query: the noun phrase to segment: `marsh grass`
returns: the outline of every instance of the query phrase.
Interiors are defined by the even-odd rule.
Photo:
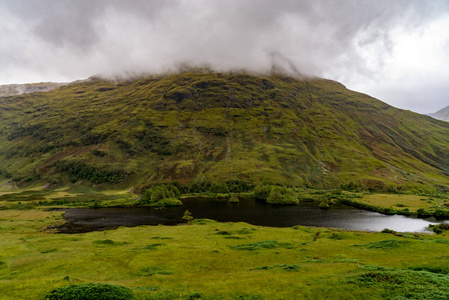
[[[412,212],[416,213],[418,209],[423,209],[431,207],[437,202],[430,200],[430,197],[425,197],[417,195],[397,194],[379,194],[374,194],[363,195],[363,198],[357,198],[356,201],[384,208],[390,208],[398,210],[402,208],[406,207]]]
[[[219,230],[215,233],[218,235],[222,235],[225,237],[223,238],[234,239],[243,239],[245,238],[238,235],[246,235],[246,236],[250,235],[256,231],[256,229],[254,228],[248,229],[250,228],[244,228],[237,230],[233,231]]]
[[[142,268],[138,274],[140,276],[145,276],[162,275],[169,275],[173,273],[173,272],[168,271],[156,266],[149,266],[151,267]]]
[[[159,247],[164,245],[166,244],[160,243],[152,243],[154,244],[150,244],[143,247],[143,249],[148,250],[155,250]]]
[[[134,296],[132,290],[126,287],[121,286],[117,285],[106,284],[92,283],[87,284],[71,285],[58,288],[45,295],[44,299],[49,300],[71,300],[75,299],[80,300],[130,300],[134,299]]]
[[[106,240],[99,240],[93,241],[93,244],[99,245],[103,245],[118,246],[129,244],[129,242],[123,241],[119,242],[108,239],[104,239]]]
[[[91,208],[120,206],[122,207],[135,206],[137,203],[136,195],[122,190],[118,190],[94,191],[87,187],[79,187],[75,189],[63,188],[52,190],[18,190],[14,192],[4,193],[0,192],[0,209],[21,209],[25,210],[35,208],[45,209],[73,207],[93,207]]]
[[[353,245],[355,246],[364,248],[368,249],[372,249],[387,250],[404,246],[404,244],[411,243],[408,241],[403,241],[395,239],[391,239],[389,240],[385,240],[367,243],[368,244],[358,245]]]
[[[402,243],[393,242],[383,233],[372,233],[302,227],[288,228],[275,228],[254,226],[243,223],[230,223],[208,222],[197,224],[173,226],[143,226],[78,234],[54,234],[50,231],[41,229],[60,221],[61,212],[33,210],[2,210],[0,214],[0,235],[0,286],[2,300],[23,299],[41,299],[52,290],[69,285],[104,283],[120,285],[131,289],[138,299],[187,299],[194,296],[198,299],[314,299],[349,299],[382,298],[387,288],[381,280],[374,279],[368,282],[368,272],[386,272],[374,278],[392,274],[404,281],[393,295],[406,298],[408,285],[412,289],[420,283],[433,289],[430,279],[435,278],[440,283],[446,282],[437,276],[447,276],[444,272],[449,269],[449,257],[446,252],[449,238],[446,234],[434,235],[420,235],[421,240],[407,236],[395,237]],[[388,268],[384,270],[364,269],[368,265]],[[218,231],[227,231],[233,235],[216,234]],[[243,237],[245,242],[238,239],[228,239],[223,237]],[[336,235],[343,238],[328,238]],[[435,290],[444,291],[444,286]]]
[[[370,287],[376,290],[382,289],[381,296],[385,299],[447,299],[449,292],[449,277],[446,272],[444,275],[419,268],[415,269],[399,269],[370,266],[366,266],[357,271],[358,274],[353,276],[348,282],[363,287]]]
[[[157,236],[155,237],[150,238],[152,239],[167,240],[173,239],[173,237],[161,237]]]
[[[291,247],[291,243],[281,243],[275,240],[268,240],[266,241],[254,242],[254,243],[238,245],[234,246],[230,246],[231,249],[236,250],[246,250],[251,251],[265,249],[272,249],[281,247],[288,248],[286,247]]]
[[[285,271],[298,271],[301,267],[301,265],[293,264],[286,264],[282,265],[278,265],[268,266],[257,267],[249,270],[253,271],[256,270],[256,271],[261,270],[266,270],[279,269]]]

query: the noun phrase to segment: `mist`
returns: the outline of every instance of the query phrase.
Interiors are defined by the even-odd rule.
[[[394,106],[421,112],[433,112],[449,104],[446,85],[449,80],[449,34],[446,26],[449,22],[449,1],[379,0],[374,1],[344,0],[328,1],[322,0],[306,1],[280,0],[276,1],[234,0],[220,1],[202,0],[194,1],[96,0],[86,1],[17,0],[0,3],[0,84],[48,81],[71,81],[96,75],[121,76],[172,71],[181,65],[207,65],[218,71],[239,70],[243,69],[254,72],[270,72],[274,62],[288,72],[324,77],[340,81],[349,88],[373,95]],[[407,43],[414,49],[429,46],[411,55]]]

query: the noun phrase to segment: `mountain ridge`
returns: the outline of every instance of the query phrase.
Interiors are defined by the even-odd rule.
[[[445,121],[449,121],[449,106],[446,107],[441,109],[434,113],[428,114],[431,116],[437,119]]]
[[[317,78],[297,78],[281,74],[221,73],[212,71],[195,70],[171,74],[150,76],[129,80],[108,81],[97,77],[86,81],[72,83],[48,92],[0,98],[1,129],[0,140],[0,158],[4,162],[0,170],[4,177],[22,186],[48,183],[53,186],[82,183],[100,187],[132,188],[146,186],[152,183],[177,181],[186,184],[208,181],[216,182],[238,180],[253,183],[267,182],[297,186],[335,187],[352,182],[377,190],[396,189],[446,189],[449,185],[449,124],[412,112],[400,110],[367,95],[348,90],[338,82]]]
[[[31,93],[38,92],[48,92],[67,84],[69,83],[47,82],[42,82],[38,83],[15,84],[0,85],[0,97],[5,97],[18,95]]]

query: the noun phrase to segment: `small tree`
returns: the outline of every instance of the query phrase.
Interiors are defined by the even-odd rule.
[[[162,185],[157,185],[153,186],[148,189],[147,188],[141,198],[140,203],[143,204],[149,204],[152,206],[162,206],[181,205],[182,203],[178,200],[181,194],[178,188],[171,184],[166,184]]]
[[[289,188],[282,186],[273,186],[267,199],[267,203],[272,204],[298,204],[299,200],[297,199]]]
[[[254,191],[254,195],[256,199],[267,200],[270,194],[272,187],[271,185],[260,184],[258,185],[257,185]]]
[[[191,224],[191,223],[193,219],[192,215],[187,209],[184,213],[183,217],[181,218],[189,224]]]
[[[210,193],[219,194],[217,193],[224,194],[229,194],[229,189],[226,183],[222,182],[221,183],[213,184],[210,187]]]
[[[239,203],[239,200],[236,194],[237,193],[232,193],[230,199],[229,198],[228,202],[233,203]]]
[[[280,187],[275,186],[273,187],[272,187],[268,197],[267,199],[267,203],[274,204],[281,204],[284,198]]]

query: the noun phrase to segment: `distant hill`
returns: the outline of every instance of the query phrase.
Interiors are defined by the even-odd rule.
[[[449,122],[449,106],[446,107],[440,110],[435,113],[429,114],[433,117],[440,120],[447,121]]]
[[[20,84],[0,85],[0,97],[4,97],[24,94],[36,92],[45,92],[50,91],[67,84],[68,83],[58,83],[46,82],[44,83],[38,83]]]
[[[446,189],[449,185],[449,124],[426,116],[394,108],[369,96],[349,90],[338,82],[317,78],[301,79],[279,74],[266,75],[239,73],[221,73],[199,70],[119,81],[111,81],[95,78],[66,85],[48,92],[18,95],[0,98],[0,170],[4,181],[9,180],[20,186],[85,184],[103,188],[122,188],[141,187],[151,183],[177,181],[185,184],[205,181],[218,182],[239,180],[253,184],[267,182],[299,186],[335,187],[352,182],[379,190],[398,189]]]

